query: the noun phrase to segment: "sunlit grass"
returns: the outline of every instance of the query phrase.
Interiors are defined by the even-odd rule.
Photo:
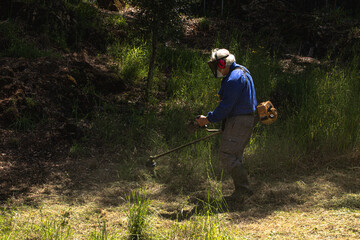
[[[149,230],[150,222],[149,224],[149,219],[150,211],[149,213],[150,199],[146,195],[146,191],[138,192],[138,193],[134,192],[127,197],[128,209],[128,223],[129,239],[131,240],[146,239],[151,238],[151,234]]]
[[[147,71],[148,67],[147,67],[149,55],[148,51],[148,47],[146,43],[142,43],[138,45],[134,45],[133,43],[125,43],[117,41],[108,48],[108,53],[113,56],[118,64],[118,66],[120,77],[124,80],[126,84],[139,84],[143,78],[147,76]]]

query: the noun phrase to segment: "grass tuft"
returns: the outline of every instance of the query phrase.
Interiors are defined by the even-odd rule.
[[[128,210],[128,223],[129,239],[133,240],[146,239],[150,239],[149,230],[149,217],[150,211],[149,213],[150,199],[146,195],[146,191],[145,191],[134,192],[133,191],[131,195],[127,196]]]

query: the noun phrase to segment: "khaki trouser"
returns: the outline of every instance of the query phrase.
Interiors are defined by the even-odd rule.
[[[224,131],[222,135],[222,140],[220,148],[219,156],[221,165],[226,171],[230,173],[235,167],[241,166],[243,158],[244,149],[248,143],[250,139],[255,122],[255,117],[252,115],[241,115],[233,117],[227,119],[226,122]]]

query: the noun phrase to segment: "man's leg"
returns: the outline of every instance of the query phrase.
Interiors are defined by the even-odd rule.
[[[243,115],[230,118],[227,120],[221,143],[219,156],[221,163],[223,167],[231,176],[234,182],[235,190],[232,196],[236,198],[244,195],[252,194],[249,184],[247,173],[244,167],[242,162],[244,149],[249,142],[254,124],[254,117],[249,115]]]

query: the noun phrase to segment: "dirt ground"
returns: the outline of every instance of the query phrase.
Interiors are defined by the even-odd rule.
[[[84,136],[84,132],[88,127],[86,122],[77,120],[92,111],[99,96],[90,92],[84,92],[85,86],[90,83],[100,89],[104,93],[125,91],[125,85],[110,69],[106,57],[95,57],[84,51],[83,52],[63,55],[62,58],[53,58],[49,57],[33,59],[15,58],[0,58],[0,65],[1,86],[0,91],[0,120],[1,126],[0,133],[1,137],[0,148],[0,168],[1,172],[0,179],[0,198],[3,202],[10,197],[28,193],[32,187],[56,180],[67,169],[73,169],[77,164],[76,159],[69,158],[69,150],[74,141]]]

